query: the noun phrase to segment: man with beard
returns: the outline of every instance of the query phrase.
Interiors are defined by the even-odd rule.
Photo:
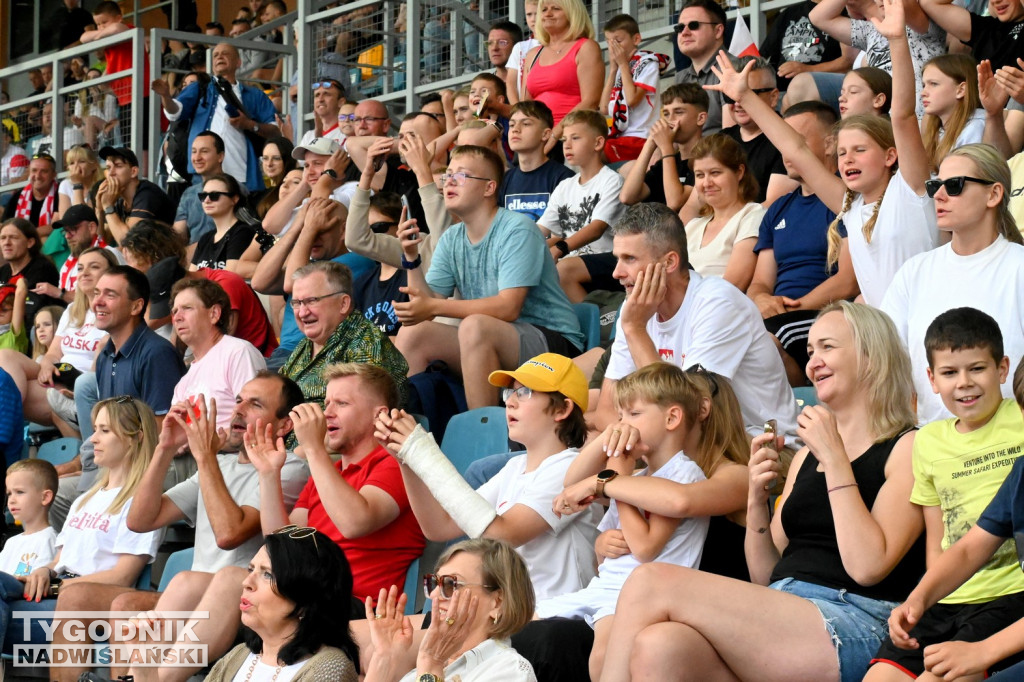
[[[108,246],[100,234],[97,217],[93,209],[83,203],[70,207],[54,225],[55,230],[62,228],[72,255],[66,259],[60,271],[59,291],[56,287],[40,292],[55,297],[60,297],[68,303],[73,302],[78,273],[78,259],[82,252],[91,247],[107,248],[123,265],[124,259],[116,248]]]
[[[195,608],[216,571],[227,566],[245,567],[262,544],[259,473],[248,458],[242,444],[247,427],[259,425],[276,439],[291,433],[293,425],[288,413],[303,401],[298,385],[285,377],[264,371],[244,385],[236,398],[228,429],[217,429],[216,403],[208,411],[201,395],[197,404],[181,402],[174,405],[163,423],[158,446],[133,500],[128,519],[128,528],[156,530],[183,520],[196,528],[195,551],[191,571],[179,573],[162,593],[113,585],[85,584],[68,585],[58,598],[58,609],[123,612],[191,610]],[[279,504],[291,509],[310,475],[306,464],[292,453],[284,454],[276,489],[281,497]],[[198,464],[198,473],[162,494],[164,482],[173,459],[186,445]],[[60,668],[61,679],[77,680],[82,669]],[[55,643],[63,636],[55,633]]]

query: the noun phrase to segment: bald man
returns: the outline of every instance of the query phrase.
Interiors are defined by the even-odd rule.
[[[170,121],[182,119],[190,121],[189,142],[190,149],[198,133],[208,130],[215,132],[224,140],[225,150],[223,169],[251,191],[258,191],[264,188],[261,166],[251,139],[255,135],[265,139],[281,134],[274,122],[276,112],[270,99],[259,89],[239,83],[236,77],[241,61],[238,50],[227,42],[215,46],[212,53],[213,78],[204,97],[198,84],[191,84],[174,99],[165,80],[153,81],[152,89],[161,99],[165,114]],[[190,159],[188,170],[195,175]]]

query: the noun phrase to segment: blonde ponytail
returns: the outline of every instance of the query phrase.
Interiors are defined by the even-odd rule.
[[[844,196],[843,204],[840,211],[829,226],[827,232],[827,245],[828,243],[826,270],[828,272],[832,272],[838,262],[842,244],[842,238],[838,228],[839,224],[843,219],[849,210],[855,195],[853,191],[846,189]]]

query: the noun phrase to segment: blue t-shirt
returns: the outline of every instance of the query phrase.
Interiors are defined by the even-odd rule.
[[[293,311],[290,305],[291,296],[287,295],[284,309],[279,347],[290,351],[294,350],[305,337],[296,324]],[[331,259],[334,262],[342,263],[350,269],[353,282],[375,267],[375,261],[354,253],[346,253]]]
[[[573,172],[563,164],[548,160],[538,168],[528,172],[521,171],[518,167],[513,167],[505,174],[502,185],[498,193],[498,204],[506,209],[524,214],[535,222],[540,218],[546,208],[552,191],[563,180],[574,176]]]
[[[215,232],[215,226],[212,218],[204,212],[197,192],[202,191],[203,183],[199,182],[187,188],[180,197],[174,221],[186,220],[189,237],[189,244],[195,244],[204,233]]]
[[[1018,562],[1024,571],[1024,457],[1019,457],[993,499],[977,521],[977,525],[994,536],[1002,538],[1011,538],[1015,540]]]
[[[152,408],[157,416],[166,414],[171,406],[174,388],[185,372],[184,364],[173,345],[142,322],[136,328],[120,349],[115,350],[112,340],[108,342],[96,359],[96,378],[99,398],[102,400],[123,395],[130,395],[140,399]]]
[[[556,267],[539,229],[531,219],[522,214],[499,208],[487,233],[479,243],[470,244],[464,223],[458,223],[450,227],[439,239],[425,280],[433,291],[447,298],[457,288],[464,299],[471,300],[496,296],[501,290],[528,286],[528,292],[517,320],[558,332],[580,349],[584,349],[584,339],[577,317],[559,283]]]
[[[754,248],[755,254],[764,249],[773,249],[777,267],[777,277],[774,295],[799,298],[805,295],[835,273],[827,269],[827,229],[836,216],[816,195],[804,196],[799,189],[778,199],[769,207],[760,224],[758,240]],[[842,237],[846,237],[845,227],[840,223],[839,230]]]
[[[379,262],[374,268],[357,279],[353,286],[353,305],[362,312],[365,318],[374,324],[384,334],[391,336],[396,335],[401,325],[394,310],[393,301],[408,302],[408,294],[399,291],[400,287],[407,286],[407,270],[399,269],[387,280],[380,280],[381,266]]]

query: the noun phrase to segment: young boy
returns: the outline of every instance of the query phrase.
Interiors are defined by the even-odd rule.
[[[374,268],[355,279],[353,286],[352,297],[354,307],[362,311],[365,317],[376,325],[382,333],[392,337],[397,334],[400,324],[394,310],[394,302],[405,302],[409,297],[399,290],[407,283],[406,271],[386,263],[377,262]],[[399,195],[392,192],[379,192],[370,197],[368,216],[370,230],[376,234],[385,234],[396,235],[402,209]]]
[[[606,158],[611,163],[636,159],[645,145],[650,129],[659,116],[654,101],[663,63],[667,67],[668,60],[666,56],[639,49],[641,38],[639,27],[635,19],[626,13],[612,17],[603,28],[608,46],[610,67],[600,101],[607,103],[607,112],[612,121],[605,151]]]
[[[925,339],[929,382],[955,417],[925,425],[915,439],[913,453],[914,485],[911,501],[924,507],[928,559],[932,568],[907,602],[893,611],[891,638],[884,641],[865,680],[904,680],[928,672],[941,679],[952,662],[968,665],[957,677],[982,671],[1011,650],[990,646],[992,636],[1016,622],[1024,611],[1024,577],[1009,539],[998,546],[985,542],[992,556],[968,579],[967,565],[948,555],[956,542],[967,535],[1006,478],[1024,445],[1024,419],[1015,401],[1001,397],[1000,385],[1005,381],[1009,368],[999,327],[991,316],[971,308],[956,308],[939,315],[928,328]],[[947,571],[951,561],[957,563],[959,587],[953,591],[935,589],[935,573]],[[948,595],[926,611],[925,607],[947,591]],[[952,579],[941,583],[952,589]],[[971,648],[963,642],[978,642]]]
[[[500,146],[508,162],[512,162],[513,154],[508,142],[510,107],[507,101],[505,82],[495,75],[487,72],[476,75],[470,85],[470,106],[473,113],[478,119],[497,123],[501,129],[501,142]]]
[[[619,197],[622,204],[631,205],[644,201],[665,204],[675,211],[681,209],[689,197],[694,183],[693,173],[687,162],[692,148],[701,137],[709,105],[709,97],[699,84],[692,83],[669,86],[661,95],[661,118],[652,125],[648,138],[636,161],[626,165],[619,171],[625,178]],[[649,164],[656,151],[662,156],[655,164]]]
[[[599,564],[598,575],[582,590],[537,602],[536,613],[541,618],[564,617],[586,620],[595,630],[590,665],[591,679],[598,680],[619,592],[632,571],[642,563],[657,561],[689,567],[698,567],[709,524],[709,517],[671,518],[649,513],[613,499],[598,528],[601,533],[595,545]],[[616,386],[616,400],[621,420],[608,430],[636,431],[641,445],[634,445],[633,452],[640,452],[648,467],[635,475],[662,478],[685,484],[705,480],[705,474],[684,452],[684,448],[696,447],[700,437],[695,425],[704,400],[679,367],[655,362],[623,378]],[[597,498],[604,498],[604,485],[616,477],[633,475],[634,461],[633,457],[610,457],[602,448],[603,438],[598,438],[584,448],[565,479],[574,481],[583,473],[605,463],[611,468],[598,473]],[[556,511],[565,508],[557,497],[554,503]]]
[[[29,349],[29,340],[25,323],[25,313],[27,294],[27,284],[25,278],[19,276],[14,285],[8,284],[0,286],[0,348],[4,348],[16,350],[21,353],[26,353]]]
[[[552,192],[559,183],[574,176],[573,172],[563,164],[550,160],[544,152],[545,144],[550,138],[554,125],[551,110],[542,102],[526,100],[512,106],[509,127],[509,147],[517,154],[518,166],[513,166],[506,174],[498,195],[499,205],[509,210],[525,214],[534,222],[538,221],[546,209]]]
[[[56,533],[49,524],[48,513],[57,491],[58,479],[55,467],[47,461],[38,459],[23,459],[14,463],[8,468],[6,477],[7,505],[12,516],[23,527],[23,532],[8,539],[0,554],[0,577],[7,600],[23,598],[24,590],[20,584],[12,593],[11,577],[23,583],[33,569],[49,563],[55,556]]]

